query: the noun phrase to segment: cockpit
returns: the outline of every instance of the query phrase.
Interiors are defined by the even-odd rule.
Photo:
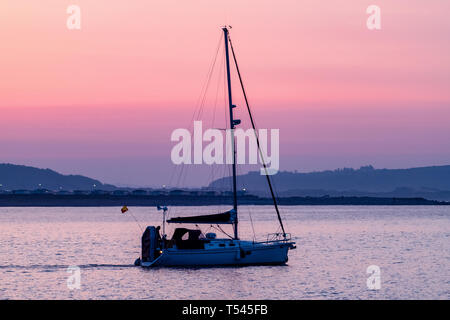
[[[183,228],[176,228],[171,239],[168,243],[168,248],[175,246],[179,249],[204,249],[205,242],[209,244],[210,240],[206,238],[200,230]]]

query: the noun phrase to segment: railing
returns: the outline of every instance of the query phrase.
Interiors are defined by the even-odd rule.
[[[283,240],[287,241],[291,240],[291,234],[289,233],[284,233],[286,234],[280,233],[269,233],[266,240],[267,242],[274,241],[278,241]]]
[[[280,242],[284,242],[291,241],[291,234],[286,232],[285,237],[283,233],[269,233],[267,236],[265,241],[256,241],[254,242],[261,243],[267,243]]]

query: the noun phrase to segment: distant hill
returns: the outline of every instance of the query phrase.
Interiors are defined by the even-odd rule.
[[[442,201],[450,201],[450,165],[448,166],[437,166],[403,169],[375,169],[371,166],[366,166],[359,169],[351,169],[347,168],[327,171],[305,173],[289,172],[280,172],[272,177],[278,196],[283,197],[370,197],[393,198],[421,198]],[[97,180],[79,175],[64,175],[49,169],[41,169],[27,166],[8,164],[0,164],[0,192],[8,190],[28,190],[45,189],[55,191],[63,190],[70,191],[78,190],[93,191],[109,191],[120,189],[113,185],[105,184]],[[269,195],[265,177],[255,171],[238,177],[238,189],[247,189],[247,193],[265,197]],[[207,188],[219,191],[230,191],[231,178],[227,177],[212,182]]]
[[[33,190],[37,189],[60,190],[92,190],[95,184],[95,189],[102,190],[109,190],[116,189],[116,186],[101,183],[100,181],[79,175],[63,175],[52,170],[48,169],[41,169],[22,165],[4,164],[0,164],[0,189],[5,190]]]
[[[426,197],[427,199],[450,200],[450,165],[445,166],[435,166],[404,169],[375,169],[371,166],[365,166],[358,169],[345,168],[341,169],[307,173],[285,172],[280,172],[272,177],[278,196],[321,196],[325,195],[336,196],[383,196],[394,197],[398,196],[405,197]],[[261,195],[268,195],[268,190],[265,178],[255,171],[238,177],[238,189],[244,188],[250,193]],[[224,186],[231,186],[230,178],[226,177],[212,182],[209,187],[220,191]]]

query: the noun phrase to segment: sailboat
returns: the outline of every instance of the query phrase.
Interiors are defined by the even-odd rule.
[[[233,208],[226,212],[215,214],[196,216],[172,218],[166,221],[167,207],[157,207],[163,211],[163,224],[162,237],[160,233],[160,227],[148,226],[142,236],[142,248],[141,257],[135,261],[135,265],[146,267],[185,267],[218,266],[271,265],[282,265],[287,263],[289,250],[295,249],[295,242],[291,241],[291,237],[285,230],[279,210],[271,181],[263,158],[255,125],[250,109],[231,40],[229,34],[229,26],[222,27],[225,43],[225,53],[228,94],[229,117],[231,133],[231,141],[233,154],[232,169],[233,201]],[[238,231],[238,208],[236,162],[235,141],[233,132],[236,126],[240,124],[240,120],[234,119],[233,114],[234,105],[232,101],[230,67],[230,47],[238,75],[258,147],[266,174],[266,178],[280,226],[281,232],[269,234],[264,241],[248,240],[241,240]],[[198,224],[217,225],[228,224],[233,226],[234,236],[226,238],[218,238],[215,233],[202,234],[200,229],[176,228],[170,240],[165,236],[165,223],[174,224]]]

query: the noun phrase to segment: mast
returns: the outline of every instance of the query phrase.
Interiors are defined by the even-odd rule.
[[[232,161],[233,181],[233,208],[235,213],[234,232],[234,239],[238,239],[238,226],[237,203],[237,192],[236,169],[236,156],[234,136],[234,131],[235,125],[239,124],[241,120],[234,120],[233,115],[233,108],[235,107],[232,103],[231,81],[230,72],[229,51],[228,42],[229,40],[228,29],[225,25],[222,29],[224,33],[225,47],[226,66],[227,74],[228,96],[229,108],[230,119],[231,139],[232,153],[233,157]]]

